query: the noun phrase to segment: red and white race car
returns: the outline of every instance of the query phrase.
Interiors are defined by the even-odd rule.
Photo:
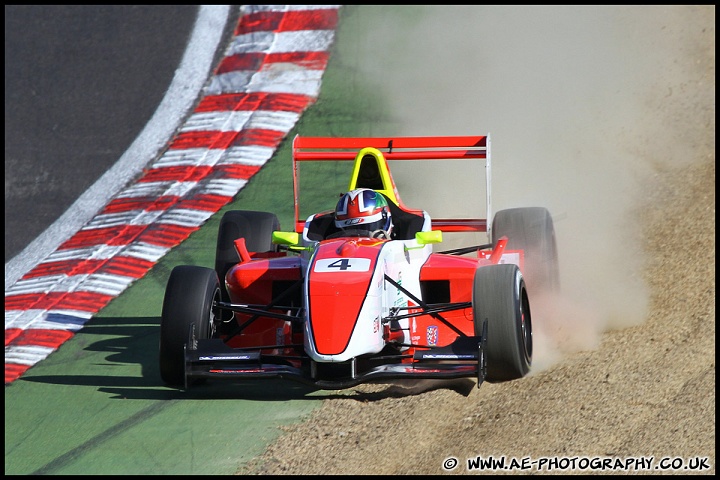
[[[558,289],[559,279],[557,251],[552,217],[544,207],[512,208],[495,213],[490,226],[490,136],[364,138],[294,137],[293,162],[295,229],[281,232],[277,214],[257,211],[226,211],[220,223],[214,269],[197,266],[176,266],[167,283],[162,311],[159,357],[162,380],[170,386],[188,388],[200,379],[253,379],[280,378],[294,380],[322,389],[343,389],[367,382],[388,383],[402,379],[435,379],[476,378],[478,382],[504,382],[524,377],[531,367],[533,349],[530,299],[536,291]],[[424,210],[408,208],[401,200],[388,165],[393,160],[436,161],[439,169],[445,160],[483,160],[486,180],[486,218],[433,218]],[[383,197],[392,219],[392,233],[380,238],[369,230],[345,230],[334,208],[304,216],[300,207],[300,167],[315,163],[326,176],[340,165],[347,165],[350,179],[347,190],[370,189]],[[445,232],[486,232],[489,243],[435,252]],[[315,171],[312,178],[323,178]]]

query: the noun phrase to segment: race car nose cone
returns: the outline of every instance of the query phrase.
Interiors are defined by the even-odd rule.
[[[338,255],[345,257],[349,257],[354,255],[354,254],[358,248],[357,242],[353,240],[348,240],[341,245],[337,250]]]

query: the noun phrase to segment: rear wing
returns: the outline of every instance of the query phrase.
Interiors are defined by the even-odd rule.
[[[402,208],[408,209],[403,204],[387,164],[388,160],[485,160],[486,218],[432,218],[432,228],[448,232],[488,232],[488,221],[492,220],[491,197],[491,169],[490,136],[377,137],[303,137],[296,135],[292,146],[294,200],[296,232],[302,232],[305,220],[300,218],[300,199],[299,168],[300,162],[354,161],[355,165],[348,186],[348,190],[369,185],[361,184],[361,167],[365,169],[366,161],[377,167],[377,182],[370,187],[382,192]]]

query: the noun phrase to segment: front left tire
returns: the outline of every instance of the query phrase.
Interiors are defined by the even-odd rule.
[[[493,383],[506,382],[524,377],[530,371],[533,350],[531,313],[524,279],[518,267],[512,263],[477,267],[474,279],[472,302],[475,336],[483,336],[483,323],[487,324],[487,339],[483,338],[485,345],[486,374],[484,380]]]

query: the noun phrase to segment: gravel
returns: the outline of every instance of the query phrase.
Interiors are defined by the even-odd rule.
[[[611,461],[652,457],[656,467],[662,458],[703,459],[710,469],[654,471],[644,473],[715,474],[715,108],[714,7],[703,6],[713,19],[709,20],[695,10],[672,34],[698,49],[687,53],[698,57],[701,68],[689,73],[674,102],[659,101],[648,106],[647,118],[665,118],[666,134],[677,139],[677,152],[654,152],[661,158],[639,176],[643,194],[632,198],[630,222],[637,229],[632,246],[642,252],[632,285],[639,285],[637,307],[629,303],[628,309],[641,309],[640,320],[624,321],[623,316],[578,303],[576,297],[537,299],[532,311],[539,320],[535,333],[537,349],[533,372],[521,380],[477,387],[474,381],[426,382],[413,387],[369,385],[327,394],[321,407],[301,423],[289,426],[263,454],[241,467],[238,474],[384,475],[389,474],[568,474],[620,474],[644,472],[633,469],[585,469],[579,459],[605,458]],[[470,470],[467,462],[479,456],[534,461],[529,469]],[[539,459],[575,460],[576,469],[538,467]],[[622,300],[610,290],[603,300],[618,309],[626,308]],[[603,290],[602,281],[587,277],[582,288]],[[652,145],[638,145],[640,154],[653,152]],[[591,318],[598,312],[607,317],[596,323]],[[625,288],[620,280],[613,287]],[[618,250],[632,247],[620,244]]]

